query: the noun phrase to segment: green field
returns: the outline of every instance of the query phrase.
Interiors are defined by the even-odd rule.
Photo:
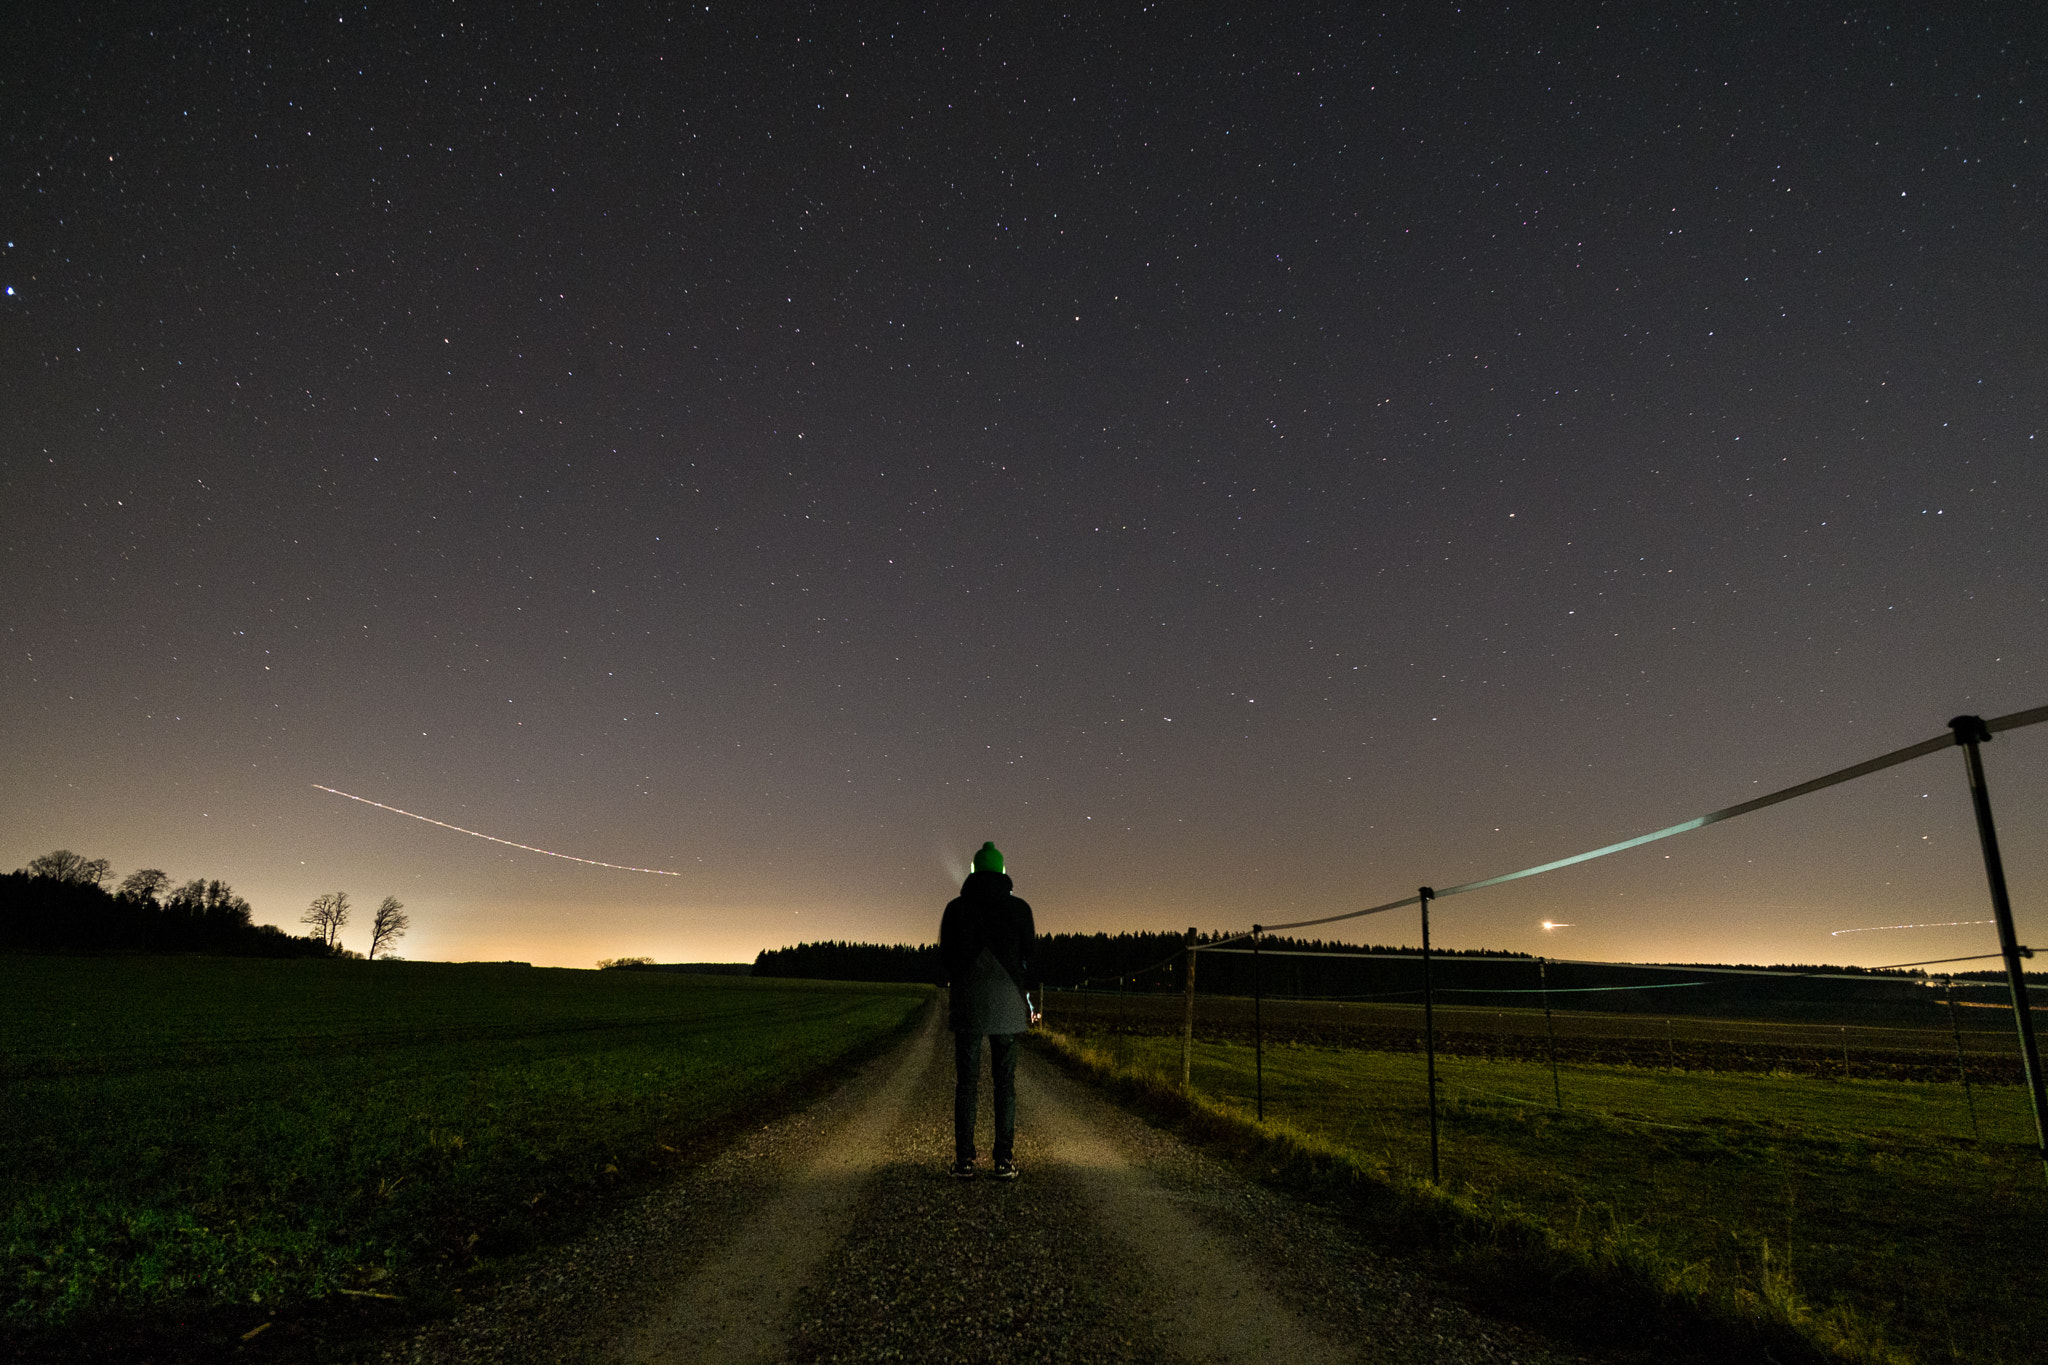
[[[438,1294],[467,1268],[567,1233],[608,1194],[701,1155],[722,1132],[898,1030],[930,995],[929,988],[478,965],[227,959],[0,957],[0,1192],[0,1320],[12,1336],[89,1330],[108,1321],[245,1306],[250,1323],[320,1298]]]
[[[1771,1304],[1816,1341],[1863,1357],[2015,1364],[2040,1360],[2048,1333],[2048,1296],[2040,1270],[2041,1229],[2048,1224],[2048,1194],[2022,1089],[1977,1085],[1978,1139],[1961,1085],[1583,1065],[1560,1068],[1564,1109],[1556,1109],[1551,1068],[1543,1062],[1440,1056],[1442,1185],[1480,1211],[1535,1223],[1591,1261],[1642,1264],[1680,1293],[1711,1304]],[[1426,1177],[1429,1150],[1424,1061],[1418,1054],[1284,1044],[1265,1048],[1265,1117],[1343,1150],[1361,1167],[1396,1183]],[[1193,1088],[1248,1116],[1256,1099],[1253,1048],[1233,1041],[1196,1042]],[[1179,1081],[1179,1039],[1072,1027],[1066,1028],[1123,1069]]]

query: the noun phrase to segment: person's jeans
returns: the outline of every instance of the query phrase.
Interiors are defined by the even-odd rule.
[[[974,1161],[982,1035],[960,1032],[955,1034],[956,1085],[954,1110],[956,1161]],[[1016,1121],[1015,1078],[1018,1042],[1016,1035],[995,1034],[987,1035],[992,1069],[995,1131],[993,1157],[999,1163],[1013,1159]]]

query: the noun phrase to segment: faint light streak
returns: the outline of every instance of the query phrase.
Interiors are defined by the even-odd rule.
[[[309,784],[316,789],[459,833],[542,855],[611,869],[668,876],[681,876],[681,872],[623,865],[570,855],[512,841],[454,825],[319,784]]]
[[[1567,928],[1576,926],[1572,924],[1546,920],[1541,922],[1541,928],[1547,931],[1555,929]]]
[[[1887,925],[1831,931],[1831,936],[1869,932],[1937,927],[1954,927],[1984,925],[1996,923],[1990,919],[1980,921],[1965,921]]]

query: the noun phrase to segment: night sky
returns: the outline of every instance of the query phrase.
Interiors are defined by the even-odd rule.
[[[415,958],[731,960],[804,938],[924,942],[981,840],[999,843],[1043,930],[1222,929],[1342,912],[1622,839],[1930,736],[1960,712],[1995,716],[2048,702],[2048,74],[2037,6],[1623,6],[819,7],[87,6],[17,18],[0,62],[6,209],[0,265],[1,868],[57,848],[229,883],[286,928],[321,891],[406,901]],[[1437,940],[1574,958],[1888,963],[1994,951],[1990,928],[1830,931],[1989,917],[1960,755],[1944,752],[1860,783],[1602,862],[1441,904]],[[2024,940],[2048,938],[2048,726],[2003,734],[1985,751]],[[482,841],[327,794],[316,783],[537,848],[681,875],[605,870]],[[1351,941],[1417,941],[1406,911],[1339,927]]]

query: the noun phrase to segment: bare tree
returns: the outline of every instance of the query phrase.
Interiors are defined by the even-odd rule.
[[[111,862],[106,859],[88,859],[67,849],[60,849],[33,859],[26,869],[31,875],[67,883],[98,885],[111,876]]]
[[[162,893],[170,887],[170,880],[166,873],[158,869],[138,869],[123,880],[119,888],[119,895],[133,901],[155,904]]]
[[[380,951],[386,951],[409,927],[409,917],[404,913],[402,903],[394,895],[387,895],[374,912],[372,923],[372,936],[367,958],[374,960]]]
[[[331,949],[336,946],[339,933],[349,919],[350,908],[346,892],[339,891],[315,897],[300,921],[312,927],[312,937],[319,939]]]

